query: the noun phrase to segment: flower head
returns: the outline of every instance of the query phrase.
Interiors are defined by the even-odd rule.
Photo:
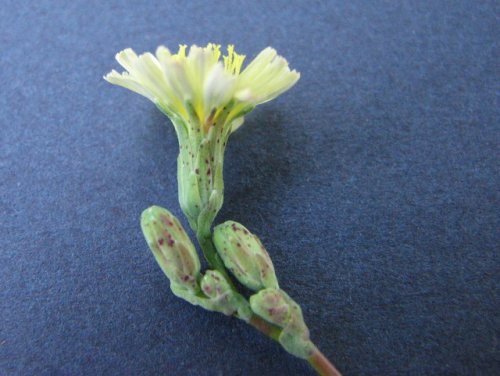
[[[245,69],[241,70],[245,56],[237,53],[232,45],[227,46],[227,54],[221,57],[220,45],[210,43],[205,47],[191,46],[187,53],[187,45],[181,45],[177,53],[173,54],[164,46],[158,47],[155,55],[148,52],[138,56],[132,49],[128,48],[118,53],[115,58],[127,70],[121,74],[114,70],[104,77],[108,82],[125,87],[150,99],[173,120],[179,118],[185,123],[194,122],[205,133],[215,122],[231,123],[234,131],[242,122],[242,116],[258,104],[271,100],[294,85],[301,75],[297,72],[289,69],[287,61],[272,48],[265,48]],[[199,128],[194,128],[195,133]]]
[[[180,151],[178,161],[178,180],[180,205],[187,217],[192,228],[206,238],[209,234],[209,229],[223,202],[223,155],[229,135],[243,123],[244,115],[253,109],[258,104],[271,100],[294,85],[300,76],[295,70],[291,71],[286,60],[269,47],[264,49],[245,69],[241,69],[246,56],[236,53],[232,45],[227,46],[227,54],[221,57],[220,45],[209,44],[205,47],[192,46],[187,52],[187,46],[181,45],[177,53],[173,54],[164,45],[157,48],[155,55],[147,53],[138,56],[132,49],[126,49],[116,54],[116,59],[127,71],[120,74],[114,70],[104,77],[109,82],[129,89],[150,99],[171,119],[179,139]]]

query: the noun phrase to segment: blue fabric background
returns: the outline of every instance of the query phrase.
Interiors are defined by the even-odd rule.
[[[240,321],[194,307],[174,297],[144,241],[138,223],[141,211],[154,203],[181,215],[177,200],[176,171],[177,140],[168,120],[146,99],[106,83],[101,76],[116,67],[114,53],[128,46],[142,53],[163,44],[175,49],[178,43],[232,43],[250,58],[270,44],[303,74],[297,86],[278,99],[256,109],[230,141],[226,158],[226,200],[217,220],[237,219],[259,235],[273,258],[282,287],[301,304],[314,341],[345,375],[491,375],[499,373],[499,215],[498,4],[494,1],[136,1],[3,1],[0,10],[1,30],[0,155],[1,272],[0,375],[314,375],[310,367]]]

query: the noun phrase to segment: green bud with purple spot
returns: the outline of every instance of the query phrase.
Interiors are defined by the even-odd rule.
[[[230,315],[237,314],[238,317],[246,321],[250,320],[251,311],[248,303],[245,298],[231,288],[225,277],[218,271],[213,270],[207,270],[201,281],[201,289],[207,299],[200,300],[199,304],[203,306],[206,309],[223,313],[226,315]]]
[[[171,284],[189,293],[194,294],[199,291],[198,281],[200,273],[200,262],[195,248],[182,226],[176,217],[166,209],[156,206],[152,206],[143,212],[141,218],[141,225],[143,233],[154,256],[160,267],[170,280]]]
[[[213,240],[217,250],[225,265],[238,280],[242,284],[255,291],[267,288],[278,288],[278,283],[272,262],[266,250],[258,238],[242,225],[233,221],[228,221],[215,227],[214,231]]]
[[[268,288],[260,291],[254,295],[250,297],[250,305],[253,312],[267,321],[277,326],[282,329],[280,334],[278,340],[285,349],[292,354],[303,359],[308,359],[316,348],[309,338],[309,331],[304,321],[300,306],[281,289]]]

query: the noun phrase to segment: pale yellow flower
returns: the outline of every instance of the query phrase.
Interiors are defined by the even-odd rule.
[[[186,124],[193,119],[197,127],[206,132],[213,123],[219,120],[232,126],[233,131],[243,122],[243,116],[257,105],[273,99],[294,85],[301,75],[296,71],[289,69],[288,62],[271,47],[265,48],[245,69],[241,70],[245,56],[235,52],[232,45],[227,46],[227,54],[221,58],[220,45],[208,44],[205,48],[193,45],[186,54],[187,46],[181,45],[177,53],[173,54],[164,46],[157,47],[156,54],[146,53],[138,56],[130,47],[116,54],[116,60],[127,70],[121,74],[114,70],[104,77],[110,83],[125,87],[150,99],[173,120],[178,119]]]
[[[192,46],[187,52],[187,46],[181,45],[177,53],[173,54],[164,46],[158,47],[155,54],[145,53],[138,56],[130,47],[116,54],[116,60],[127,70],[121,74],[114,70],[104,77],[109,82],[127,88],[148,98],[171,119],[179,139],[178,180],[180,205],[198,236],[204,239],[210,235],[210,226],[222,205],[224,188],[223,176],[223,160],[226,143],[231,133],[243,123],[245,115],[257,105],[269,101],[290,88],[296,83],[300,76],[295,70],[291,71],[286,60],[270,47],[264,49],[246,68],[241,69],[246,56],[236,53],[232,45],[228,45],[226,55],[221,56],[220,45],[209,44],[205,47]]]

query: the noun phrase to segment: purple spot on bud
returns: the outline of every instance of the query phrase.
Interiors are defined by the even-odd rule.
[[[158,243],[160,246],[164,244],[164,239],[162,238],[161,237],[158,241]]]
[[[163,215],[160,218],[163,223],[168,226],[172,227],[174,224],[169,218]]]
[[[173,239],[171,234],[167,232],[166,231],[167,240],[167,244],[171,247],[175,244],[175,240]]]

